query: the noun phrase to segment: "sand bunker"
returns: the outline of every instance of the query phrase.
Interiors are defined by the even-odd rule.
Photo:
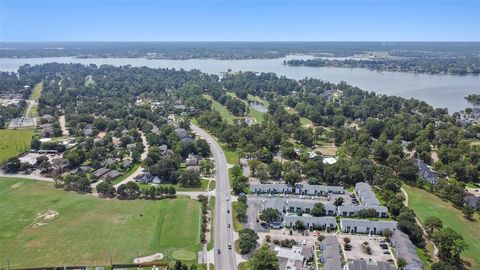
[[[135,264],[136,263],[141,263],[154,261],[158,260],[162,260],[164,256],[162,253],[157,253],[147,256],[137,258],[133,260]]]
[[[46,212],[42,213],[38,213],[36,218],[33,224],[32,223],[32,228],[37,228],[48,224],[47,222],[52,220],[56,218],[59,214],[57,211],[49,210]]]

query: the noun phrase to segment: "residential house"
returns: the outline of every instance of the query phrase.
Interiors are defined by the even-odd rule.
[[[105,167],[106,167],[112,164],[116,163],[116,160],[111,158],[109,158],[107,159],[102,162],[101,163],[102,166]]]
[[[123,174],[121,173],[116,170],[112,170],[102,176],[101,178],[105,179],[106,180],[113,180],[117,178]]]
[[[306,195],[319,196],[326,196],[329,194],[344,194],[345,192],[343,187],[341,186],[331,186],[319,185],[301,184],[297,184],[295,187],[295,193],[298,194]]]
[[[128,159],[124,159],[126,160],[123,160],[121,164],[120,165],[120,166],[122,169],[126,169],[130,168],[133,164],[132,160]]]
[[[297,221],[299,221],[303,223],[307,228],[312,228],[333,229],[337,227],[336,218],[334,217],[317,217],[305,214],[301,216],[296,215],[298,214],[293,213],[289,213],[284,216],[284,225],[287,227],[293,227]]]
[[[308,247],[296,245],[288,248],[277,246],[274,247],[273,250],[275,252],[278,259],[279,267],[280,270],[303,270],[309,268],[304,268],[304,262],[311,259],[313,256],[313,251],[312,247]]]
[[[355,191],[362,205],[367,206],[377,206],[381,205],[375,194],[372,190],[371,186],[368,183],[364,182],[360,182],[355,185]]]
[[[94,133],[94,126],[90,124],[88,124],[84,127],[83,132],[85,136],[92,136]]]
[[[377,217],[381,218],[385,218],[388,217],[388,208],[380,205],[376,206],[351,205],[346,205],[344,206],[339,206],[338,209],[338,213],[340,216],[347,217],[351,217],[356,216],[357,212],[361,210],[372,209],[374,209],[377,213]]]
[[[285,184],[277,183],[279,184],[274,183],[272,184],[252,184],[250,187],[251,192],[259,194],[262,193],[291,193],[293,189],[289,185]]]
[[[320,243],[319,248],[321,251],[319,258],[321,263],[324,265],[323,270],[342,270],[339,244],[336,235],[326,235],[324,239]]]
[[[380,234],[386,229],[392,230],[392,232],[396,230],[397,226],[397,222],[393,221],[377,221],[362,219],[355,219],[341,218],[340,223],[341,231],[345,233],[355,233],[376,234]]]
[[[98,179],[111,170],[106,168],[101,168],[99,169],[98,169],[91,174],[91,177],[94,179]]]
[[[281,198],[273,197],[275,198],[269,198],[265,200],[264,204],[264,208],[272,208],[277,209],[280,213],[285,213],[289,212],[294,213],[298,212],[309,213],[316,203],[319,203],[320,201],[313,200],[309,200]],[[337,212],[337,207],[330,203],[320,202],[324,205],[326,212],[325,214],[329,216],[336,216]]]
[[[418,168],[419,174],[428,182],[432,184],[436,184],[438,182],[438,178],[434,171],[424,162],[422,160],[415,158],[413,158],[412,161]]]
[[[382,261],[376,262],[368,262],[368,264],[366,260],[360,260],[356,259],[347,263],[344,267],[344,270],[396,270],[395,266],[387,262],[380,262]]]
[[[176,130],[175,128],[175,133],[180,140],[184,139],[188,137],[188,133],[187,130],[186,130],[182,128],[177,128]]]
[[[417,254],[416,250],[416,246],[412,243],[407,234],[404,233],[399,230],[395,230],[392,235],[390,239],[392,244],[395,249],[397,258],[402,258],[406,260],[407,264],[404,270],[423,270],[423,264]]]
[[[135,177],[135,182],[143,183],[146,184],[151,182],[153,178],[153,176],[149,173],[142,173],[144,174],[140,174],[136,176]]]

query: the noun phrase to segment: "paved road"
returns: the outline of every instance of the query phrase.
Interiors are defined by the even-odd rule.
[[[191,127],[194,132],[209,143],[215,160],[216,178],[216,196],[214,236],[215,269],[220,270],[236,270],[237,268],[236,259],[234,250],[233,233],[233,225],[232,214],[227,212],[227,210],[232,211],[231,202],[230,185],[228,175],[228,166],[225,155],[216,140],[205,131],[197,126],[192,124]],[[232,249],[228,249],[228,244],[232,244]],[[231,224],[231,228],[227,228],[227,224]],[[221,254],[218,254],[217,250],[221,250]]]
[[[144,169],[141,165],[138,169],[129,176],[120,182],[113,186],[116,188],[118,188],[121,184],[125,184],[127,183],[135,180],[135,177],[143,173],[144,171]],[[139,131],[141,134],[142,142],[144,146],[144,151],[141,155],[141,161],[142,161],[147,157],[149,148],[146,137],[143,132]]]

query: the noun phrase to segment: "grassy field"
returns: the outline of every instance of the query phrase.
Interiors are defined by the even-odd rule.
[[[2,218],[0,234],[0,267],[6,267],[8,259],[11,267],[24,267],[71,264],[104,265],[109,264],[109,251],[115,264],[132,262],[137,252],[141,256],[162,252],[171,259],[174,252],[178,250],[190,251],[196,254],[199,248],[200,230],[200,205],[197,201],[184,198],[156,201],[137,200],[133,201],[121,201],[116,199],[102,200],[90,195],[82,195],[55,189],[51,183],[22,179],[0,178],[0,208],[2,212]],[[38,216],[45,213],[54,213],[50,218]]]
[[[212,250],[214,246],[214,232],[215,216],[215,212],[216,198],[214,197],[210,197],[209,206],[210,214],[211,212],[210,219],[210,223],[211,227],[210,232],[210,240],[207,245],[207,250]]]
[[[43,90],[43,82],[39,82],[41,83],[36,84],[29,98],[29,100],[38,100],[40,98],[42,90]]]
[[[463,236],[469,246],[468,250],[464,252],[462,258],[467,260],[471,265],[470,269],[480,269],[480,223],[478,220],[474,222],[468,220],[464,218],[462,212],[451,205],[451,203],[444,201],[435,195],[424,190],[406,185],[403,185],[403,187],[409,195],[409,207],[413,209],[422,222],[429,216],[435,216],[439,218],[443,221],[444,227],[450,227]]]
[[[12,157],[16,156],[23,152],[30,150],[30,146],[31,138],[33,133],[33,129],[29,128],[19,129],[14,130],[6,129],[0,129],[0,162]]]
[[[241,202],[236,201],[232,203],[232,208],[233,224],[234,231],[237,232],[241,231],[244,227],[244,226],[236,217],[237,213],[236,212],[236,208],[239,206],[237,205]]]
[[[229,123],[233,123],[233,121],[237,118],[227,110],[227,108],[218,102],[216,101],[209,95],[204,94],[203,96],[204,98],[212,101],[212,109],[218,111],[223,119],[227,121]]]
[[[204,191],[207,189],[208,183],[209,181],[206,179],[201,179],[201,186],[197,188],[181,187],[178,183],[174,185],[170,184],[162,184],[159,186],[166,187],[173,186],[176,190],[177,191]],[[210,185],[209,190],[211,190],[215,188],[215,181],[211,181]]]

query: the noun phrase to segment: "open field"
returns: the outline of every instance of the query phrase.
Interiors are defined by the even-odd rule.
[[[29,98],[29,100],[38,100],[40,98],[42,90],[43,90],[43,82],[39,82],[41,83],[36,84]]]
[[[212,109],[218,111],[223,119],[227,121],[229,123],[233,123],[233,121],[237,118],[227,110],[227,108],[218,102],[214,100],[213,99],[210,95],[203,95],[204,98],[212,101]]]
[[[205,179],[201,179],[201,186],[197,188],[198,187],[184,187],[179,185],[178,183],[174,185],[170,184],[161,184],[158,186],[166,187],[173,186],[176,190],[177,191],[204,191],[207,189],[209,180]],[[215,187],[215,181],[211,181],[210,183],[209,190],[213,190]]]
[[[180,249],[195,253],[199,250],[200,228],[200,204],[196,201],[184,198],[155,201],[138,200],[132,201],[121,201],[116,199],[102,200],[90,195],[82,195],[55,189],[52,184],[32,180],[5,178],[0,178],[0,208],[2,212],[2,229],[0,233],[0,265],[5,268],[8,259],[11,267],[20,267],[73,264],[100,265],[109,265],[109,251],[115,263],[130,263],[136,255],[145,256],[160,252],[171,259],[174,252]]]
[[[451,203],[444,201],[435,195],[428,192],[422,189],[406,185],[401,186],[405,189],[409,196],[409,207],[413,209],[422,223],[427,216],[435,216],[439,218],[443,221],[444,227],[450,227],[463,236],[469,246],[468,250],[464,252],[462,258],[467,260],[471,265],[470,269],[479,269],[480,265],[480,221],[471,222],[464,218],[462,212],[451,205]]]
[[[33,129],[29,128],[24,129],[0,129],[0,162],[12,157],[16,156],[22,152],[29,151],[30,147],[31,138],[33,133]]]

